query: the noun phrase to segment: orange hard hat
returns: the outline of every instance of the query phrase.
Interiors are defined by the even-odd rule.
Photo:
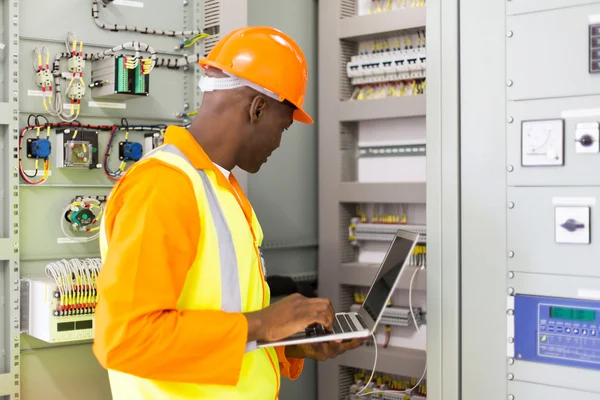
[[[303,109],[308,77],[307,64],[303,53],[299,46],[288,36],[279,30],[268,27],[244,27],[232,31],[217,43],[205,59],[200,60],[199,64],[205,69],[213,67],[226,73],[231,78],[210,78],[205,80],[204,91],[229,89],[245,85],[260,91],[281,102],[287,101],[296,107],[293,117],[295,121],[312,124],[313,120]]]

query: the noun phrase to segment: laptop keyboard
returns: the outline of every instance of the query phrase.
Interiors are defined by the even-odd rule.
[[[358,330],[350,318],[347,314],[340,314],[335,316],[333,327],[333,333],[344,333],[353,332]],[[327,335],[332,333],[326,331],[322,325],[318,324],[306,328],[305,331],[306,337],[311,337],[322,336]]]

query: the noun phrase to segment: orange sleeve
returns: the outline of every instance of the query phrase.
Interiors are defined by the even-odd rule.
[[[109,199],[105,221],[109,246],[98,281],[99,302],[96,310],[94,354],[103,367],[148,379],[204,384],[237,385],[246,346],[248,330],[247,320],[243,314],[208,310],[177,310],[176,305],[189,270],[196,256],[200,234],[197,204],[191,182],[182,172],[157,160],[149,160],[141,163],[118,183]]]
[[[287,358],[285,354],[285,347],[283,346],[281,347],[276,347],[275,350],[276,350],[279,362],[281,376],[282,376],[291,380],[296,380],[300,375],[303,369],[304,363],[304,359],[292,358]]]

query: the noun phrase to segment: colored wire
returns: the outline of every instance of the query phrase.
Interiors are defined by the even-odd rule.
[[[200,40],[205,38],[209,36],[209,35],[205,33],[201,33],[201,34],[196,35],[193,37],[184,41],[179,45],[175,46],[175,50],[180,50],[180,49],[192,47],[194,45]]]

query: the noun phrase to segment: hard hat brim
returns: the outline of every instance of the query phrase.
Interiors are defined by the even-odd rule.
[[[202,59],[198,61],[198,62],[201,67],[206,70],[210,67],[238,76],[249,81],[252,81],[247,77],[243,76],[239,71],[234,71],[233,69],[219,63],[206,59]],[[296,121],[307,124],[314,124],[314,121],[310,115],[300,107],[299,107],[291,101],[289,100],[296,108],[293,114],[293,119]]]

